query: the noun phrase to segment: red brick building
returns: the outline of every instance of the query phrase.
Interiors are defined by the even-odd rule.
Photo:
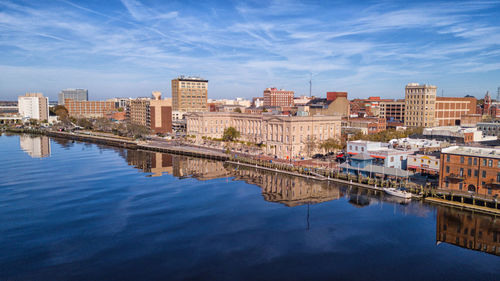
[[[476,98],[470,97],[465,97],[461,98],[457,97],[436,97],[435,117],[435,121],[437,126],[449,126],[460,125],[462,116],[467,115],[475,114],[477,102]]]
[[[277,88],[268,88],[264,90],[264,106],[269,106],[271,107],[276,106],[280,107],[287,106],[294,106],[294,92],[292,91],[287,91],[282,89],[278,90]]]
[[[65,106],[68,111],[68,115],[72,117],[85,118],[97,118],[104,117],[112,112],[117,110],[115,102],[111,101],[78,101],[71,99],[65,99]]]
[[[478,147],[452,146],[441,150],[439,188],[451,190],[466,191],[477,194],[494,196],[500,194],[500,149]]]

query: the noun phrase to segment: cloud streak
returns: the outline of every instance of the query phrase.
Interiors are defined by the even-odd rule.
[[[344,3],[309,5],[293,1],[274,1],[257,5],[248,3],[233,6],[220,2],[187,6],[180,2],[156,3],[129,0],[92,6],[85,2],[61,0],[62,6],[51,3],[15,2],[0,0],[0,46],[2,53],[0,65],[22,78],[27,73],[26,68],[55,73],[56,68],[69,73],[88,73],[97,72],[103,74],[74,87],[84,86],[97,96],[141,96],[156,88],[166,87],[164,91],[169,91],[168,80],[180,74],[196,74],[210,79],[210,96],[216,97],[253,96],[260,95],[264,88],[272,85],[292,89],[299,94],[308,92],[307,82],[310,72],[315,74],[315,93],[320,95],[329,90],[345,90],[358,97],[376,94],[400,96],[405,83],[415,81],[430,82],[444,88],[467,83],[464,74],[474,78],[478,84],[470,94],[480,94],[500,84],[500,27],[495,20],[500,14],[500,5],[498,1],[432,2],[400,6],[399,2],[386,1],[381,4],[367,5]],[[48,83],[30,75],[29,88],[35,88],[38,82],[42,90],[54,95],[61,87],[72,87],[55,77]],[[24,91],[23,85],[0,79],[0,97],[14,97]],[[130,78],[135,76],[148,83],[129,84]],[[449,94],[463,95],[467,93],[457,90]],[[129,85],[125,90],[116,86],[121,83]],[[67,76],[66,80],[79,81]]]

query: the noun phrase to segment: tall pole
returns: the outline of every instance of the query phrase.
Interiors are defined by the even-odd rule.
[[[310,88],[309,90],[311,91],[309,91],[310,93],[310,97],[312,97],[312,73],[310,73],[310,82],[309,80]]]

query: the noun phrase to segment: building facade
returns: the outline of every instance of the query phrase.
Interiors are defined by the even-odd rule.
[[[131,123],[144,126],[150,129],[154,133],[159,133],[164,134],[172,132],[172,99],[161,99],[161,93],[156,91],[152,93],[154,99],[146,98],[140,98],[130,101],[128,116]]]
[[[68,115],[72,117],[83,118],[100,118],[105,117],[110,114],[117,109],[115,102],[107,101],[80,101],[69,99],[65,99],[64,105],[68,111]]]
[[[452,146],[442,150],[440,159],[439,188],[444,189],[464,191],[485,195],[496,195],[500,194],[500,149],[478,147],[456,146]]]
[[[379,105],[380,107],[379,113],[379,117],[388,120],[396,120],[402,122],[404,122],[405,112],[405,100],[394,100],[390,101],[381,101]]]
[[[417,153],[408,155],[407,162],[407,169],[414,172],[419,173],[435,175],[439,174],[440,160],[439,152],[429,154]]]
[[[208,80],[202,79],[203,78],[181,76],[177,78],[172,80],[172,108],[174,111],[193,112],[201,112],[208,111],[207,103],[208,89]]]
[[[311,115],[339,115],[343,117],[348,117],[350,114],[350,104],[347,98],[347,92],[327,92],[327,99],[317,98],[313,99],[305,105],[309,106],[308,107]]]
[[[357,140],[347,142],[347,154],[351,156],[361,154],[366,154],[373,158],[374,158],[373,164],[390,168],[407,169],[407,156],[413,152],[404,150],[390,148],[388,143],[375,142],[369,141]]]
[[[48,121],[49,117],[49,101],[47,97],[44,97],[42,93],[27,93],[23,96],[18,96],[18,111],[22,118],[36,119],[41,121],[46,120]]]
[[[240,140],[265,145],[265,153],[283,158],[306,157],[319,150],[315,149],[311,151],[307,144],[311,139],[317,143],[330,138],[339,138],[341,131],[341,121],[340,116],[292,116],[246,114],[230,112],[207,112],[205,113],[193,113],[186,115],[187,123],[187,134],[196,136],[198,142],[204,137],[222,139],[224,128],[233,127],[240,132],[241,136]]]
[[[465,97],[461,98],[457,97],[437,97],[435,103],[435,126],[450,126],[461,125],[461,120],[463,116],[474,114],[476,113],[477,102],[476,98],[470,97]]]
[[[88,101],[88,90],[86,89],[63,89],[58,95],[58,104],[61,105],[65,105],[65,100],[67,99],[71,99],[77,101]]]
[[[292,91],[287,91],[282,89],[278,90],[277,88],[266,88],[263,93],[264,101],[263,106],[268,107],[283,107],[294,106],[294,92]]]
[[[421,85],[417,83],[409,83],[405,88],[405,118],[404,122],[405,126],[418,127],[432,127],[437,125],[435,120],[436,104],[436,97],[437,87],[430,85]]]

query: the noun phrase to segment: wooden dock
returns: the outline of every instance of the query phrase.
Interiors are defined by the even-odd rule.
[[[457,208],[464,209],[486,213],[496,215],[500,215],[500,210],[476,205],[469,204],[458,202],[448,200],[432,197],[427,197],[426,199],[425,197],[425,202],[429,202],[441,205],[452,206]]]

